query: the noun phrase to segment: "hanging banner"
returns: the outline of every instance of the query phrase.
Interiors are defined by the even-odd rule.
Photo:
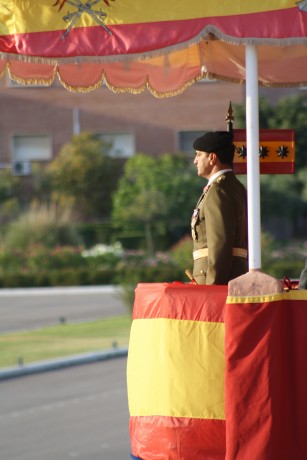
[[[259,147],[259,156],[260,174],[293,174],[295,171],[295,134],[294,130],[288,129],[262,129],[259,133],[260,140]],[[238,174],[246,174],[247,170],[247,157],[246,134],[246,130],[242,129],[234,129],[234,143],[236,147],[234,162],[234,171]]]

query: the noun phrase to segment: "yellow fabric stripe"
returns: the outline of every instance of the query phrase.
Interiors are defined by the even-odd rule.
[[[237,296],[239,297],[233,296],[228,296],[226,303],[229,304],[257,303],[263,303],[284,300],[307,300],[307,290],[290,290],[283,293],[267,295],[259,296]]]
[[[269,0],[258,2],[254,0],[250,1],[222,2],[212,2],[212,0],[195,0],[187,5],[187,1],[179,0],[158,0],[146,2],[146,7],[143,0],[127,0],[124,2],[119,0],[115,0],[112,6],[112,17],[115,23],[120,23],[119,21],[125,23],[146,22],[172,20],[181,20],[217,16],[239,15],[267,11],[272,11],[290,8],[293,8],[293,2],[289,0],[279,1],[281,0]]]
[[[147,416],[151,415],[225,420],[224,405],[224,369],[225,365],[224,344],[224,323],[203,322],[157,318],[158,319],[139,319],[132,322],[127,369],[129,410],[131,416]]]
[[[109,7],[102,2],[92,9],[101,10],[107,13],[105,24],[110,25],[128,24],[172,20],[181,20],[214,16],[237,15],[293,8],[295,2],[288,0],[272,0],[260,1],[213,2],[209,0],[195,0],[188,4],[182,0],[159,0],[144,2],[144,0],[114,0]],[[50,31],[67,28],[63,18],[67,13],[76,11],[72,5],[65,4],[59,13],[57,6],[53,6],[54,1],[50,0],[8,0],[0,0],[0,31],[1,35],[18,33]],[[97,26],[97,23],[88,14],[83,13],[75,27],[82,27]]]

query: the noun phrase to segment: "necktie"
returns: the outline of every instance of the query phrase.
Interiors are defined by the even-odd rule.
[[[203,193],[206,194],[210,187],[210,186],[208,183],[203,189]]]

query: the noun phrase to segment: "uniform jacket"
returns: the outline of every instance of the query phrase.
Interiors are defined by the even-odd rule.
[[[227,284],[230,280],[248,272],[248,263],[247,258],[233,256],[232,252],[233,248],[240,248],[247,249],[248,245],[247,240],[247,196],[246,189],[236,177],[232,171],[224,173],[211,183],[207,191],[204,191],[199,200],[193,213],[191,222],[194,251],[199,249],[208,248],[208,256],[195,260],[193,270],[193,275],[198,284]]]

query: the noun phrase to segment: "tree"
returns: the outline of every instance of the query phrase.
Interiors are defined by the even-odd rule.
[[[13,176],[10,169],[4,169],[0,171],[0,223],[5,224],[15,219],[19,215],[21,207],[20,200],[20,196],[19,192],[21,187],[21,178]]]
[[[109,146],[105,144],[95,135],[88,133],[83,133],[73,137],[71,143],[64,145],[59,154],[51,163],[48,169],[52,179],[53,185],[53,195],[58,202],[64,201],[70,203],[82,219],[89,219],[106,218],[110,216],[111,208],[111,196],[116,187],[117,182],[120,172],[120,168],[116,161],[108,157],[107,153]]]
[[[182,155],[165,154],[157,158],[142,154],[138,154],[128,160],[125,166],[124,173],[119,182],[119,186],[113,198],[112,222],[120,229],[127,230],[147,229],[147,237],[153,231],[161,235],[168,234],[175,241],[182,233],[189,231],[190,219],[197,198],[200,193],[202,182],[190,166],[191,162]]]

